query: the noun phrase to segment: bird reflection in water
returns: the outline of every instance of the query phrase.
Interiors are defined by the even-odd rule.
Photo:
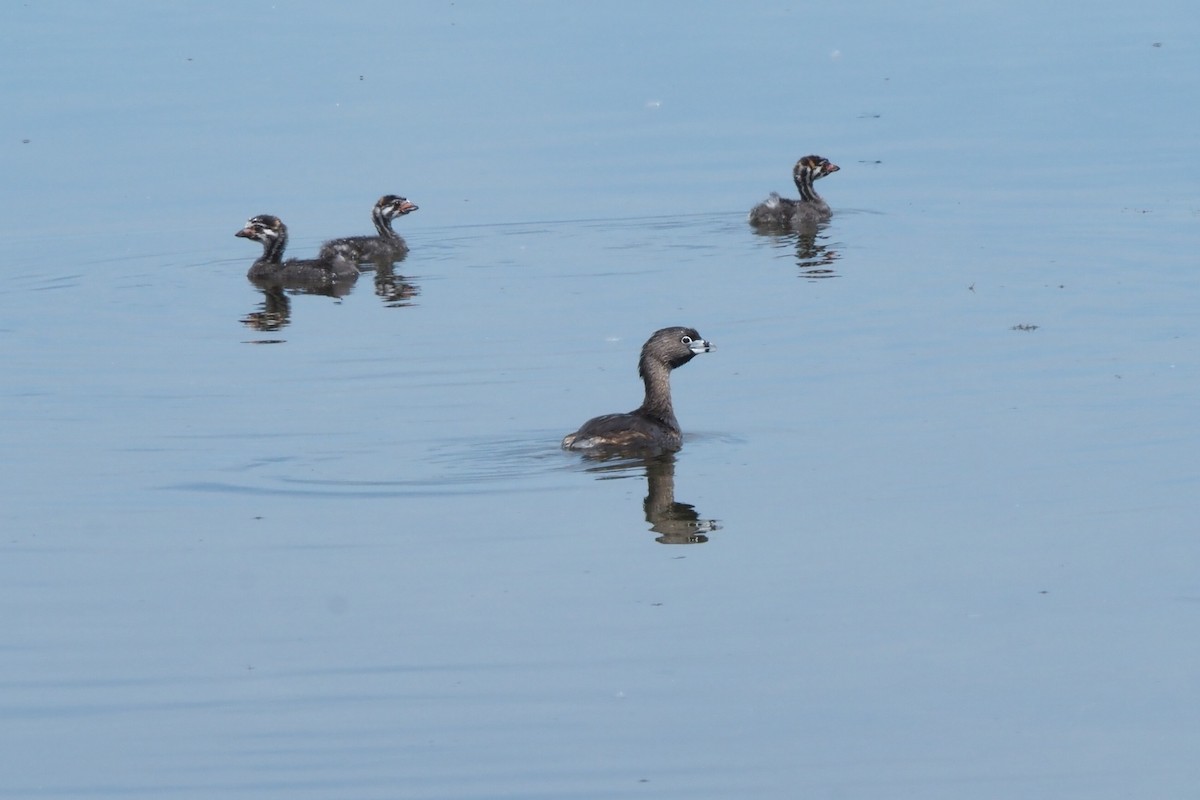
[[[400,238],[393,233],[393,237],[400,243],[393,249],[381,249],[371,250],[361,258],[354,259],[361,273],[374,272],[374,291],[387,307],[405,307],[414,305],[414,298],[421,292],[418,286],[410,282],[402,275],[396,272],[395,265],[404,261],[408,254],[408,248]],[[347,239],[328,242],[323,246],[321,252],[322,256],[329,256],[342,252],[331,246],[340,241],[351,241]]]
[[[839,252],[828,247],[823,240],[828,240],[828,235],[819,230],[819,226],[813,226],[811,230],[802,230],[797,232],[795,241],[796,261],[802,277],[814,279],[837,277],[837,272],[831,267],[840,257]]]
[[[354,282],[341,282],[323,285],[305,285],[301,283],[284,284],[279,282],[255,280],[251,279],[251,283],[261,291],[264,299],[258,310],[250,312],[240,320],[246,327],[265,332],[279,331],[291,323],[291,300],[289,295],[302,294],[318,295],[339,298],[346,296],[353,288]]]
[[[779,249],[792,248],[796,251],[796,264],[800,269],[800,277],[814,281],[821,278],[834,278],[839,276],[833,268],[834,261],[840,259],[842,254],[826,245],[830,235],[824,231],[824,225],[813,224],[784,234],[761,230],[754,231],[758,235],[773,238],[772,246]]]
[[[587,468],[588,472],[597,473],[602,480],[632,477],[643,468],[647,483],[647,494],[643,502],[643,510],[651,531],[657,534],[656,541],[662,544],[699,544],[709,541],[708,534],[721,528],[719,521],[714,519],[702,519],[693,505],[675,501],[675,453],[636,459],[625,458],[620,460],[603,462]]]
[[[765,236],[774,240],[772,246],[778,249],[794,248],[796,264],[799,268],[801,277],[812,280],[838,277],[838,273],[833,269],[833,265],[840,257],[840,253],[826,243],[829,238],[825,224],[805,224],[797,230],[784,233],[760,230],[754,231],[758,235]]]
[[[375,293],[384,303],[388,307],[405,307],[414,305],[414,298],[420,293],[419,286],[408,282],[406,278],[395,271],[394,262],[381,260],[375,263]],[[405,256],[401,256],[397,261],[402,261]]]

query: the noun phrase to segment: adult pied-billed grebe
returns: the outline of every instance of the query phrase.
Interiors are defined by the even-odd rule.
[[[319,285],[340,281],[353,281],[360,274],[356,266],[339,254],[335,253],[328,257],[323,256],[316,259],[282,259],[288,238],[287,227],[279,218],[271,215],[259,215],[249,219],[245,227],[234,236],[260,241],[263,246],[263,255],[254,262],[247,275],[250,280]]]
[[[377,231],[377,236],[359,236],[345,237],[328,241],[323,244],[320,251],[320,257],[332,257],[336,252],[352,263],[391,263],[404,257],[409,249],[405,241],[392,229],[392,219],[418,210],[418,206],[403,197],[389,194],[379,198],[372,211],[372,220]]]
[[[840,169],[826,158],[815,155],[809,155],[800,159],[796,164],[793,172],[794,180],[800,194],[800,200],[784,198],[772,192],[767,200],[753,208],[749,215],[749,224],[760,227],[795,228],[828,220],[832,214],[830,207],[813,188],[813,182]]]
[[[673,410],[669,380],[670,371],[685,364],[697,355],[715,349],[711,343],[703,339],[695,329],[684,327],[668,327],[655,332],[643,346],[639,362],[639,373],[645,385],[645,398],[641,406],[632,412],[604,415],[589,420],[576,432],[565,437],[562,443],[564,449],[598,452],[664,452],[678,450],[682,444],[681,430]]]

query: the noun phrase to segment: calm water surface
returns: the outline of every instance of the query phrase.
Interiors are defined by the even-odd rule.
[[[0,798],[501,798],[1105,798],[1190,796],[1196,789],[1200,595],[1197,261],[1200,16],[1188,2],[1104,3],[1080,17],[1038,5],[758,5],[360,4],[23,4],[3,12],[3,257],[0,618]],[[251,214],[276,213],[291,226],[293,254],[310,256],[325,237],[368,232],[371,203],[394,191],[422,206],[396,223],[413,250],[392,276],[368,273],[344,296],[260,292],[243,278],[258,246],[232,236]],[[672,460],[594,463],[559,451],[558,440],[588,417],[638,404],[637,349],[653,329],[691,324],[718,347],[673,376],[686,445]],[[770,190],[788,192],[792,162],[812,151],[843,166],[818,186],[836,211],[832,222],[810,236],[757,236],[744,214]]]

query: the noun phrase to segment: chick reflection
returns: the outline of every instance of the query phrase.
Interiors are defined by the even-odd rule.
[[[796,261],[802,277],[812,279],[829,278],[839,276],[832,266],[841,256],[837,250],[831,249],[825,242],[829,238],[824,225],[816,224],[807,224],[795,231],[786,233],[766,231],[756,231],[757,235],[768,236],[775,240],[774,246],[781,249],[785,247],[794,247]]]
[[[589,467],[587,471],[595,473],[629,472],[644,466],[647,483],[647,495],[643,502],[644,517],[650,525],[650,530],[658,534],[656,541],[662,544],[695,544],[707,542],[709,538],[707,534],[720,529],[719,520],[701,519],[693,505],[675,501],[675,453],[669,453],[658,456],[635,460],[626,460]]]
[[[291,300],[288,294],[311,294],[339,298],[348,294],[353,288],[353,283],[336,283],[323,286],[288,285],[274,281],[250,280],[263,294],[264,298],[258,309],[249,313],[239,321],[248,327],[265,332],[278,331],[290,324],[291,310]]]
[[[413,283],[408,283],[404,276],[396,273],[392,262],[378,261],[375,265],[375,294],[389,307],[405,307],[414,305],[413,299],[419,294],[419,287]],[[402,255],[398,260],[404,260]]]
[[[836,277],[837,273],[832,268],[833,263],[841,256],[838,252],[829,248],[824,242],[829,236],[821,232],[816,225],[809,230],[797,231],[795,246],[797,264],[803,277],[812,278],[821,278]]]

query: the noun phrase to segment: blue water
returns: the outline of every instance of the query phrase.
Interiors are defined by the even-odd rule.
[[[1200,15],[1188,2],[1106,3],[1078,12],[1026,2],[948,7],[940,4],[486,4],[21,4],[2,12],[1,305],[0,798],[490,798],[727,797],[1106,798],[1190,796],[1196,789],[1200,597],[1198,312]],[[259,248],[232,235],[255,213],[282,216],[302,257],[329,237],[368,232],[370,206],[382,193],[402,193],[421,206],[396,224],[413,249],[392,280],[367,272],[347,295],[265,295],[243,278]],[[593,464],[558,449],[559,439],[589,417],[638,404],[637,349],[655,328],[690,324],[718,346],[672,378],[685,448],[666,462]],[[818,184],[835,217],[812,237],[756,235],[744,215],[771,190],[791,194],[790,166],[804,153],[824,154],[843,168]]]

